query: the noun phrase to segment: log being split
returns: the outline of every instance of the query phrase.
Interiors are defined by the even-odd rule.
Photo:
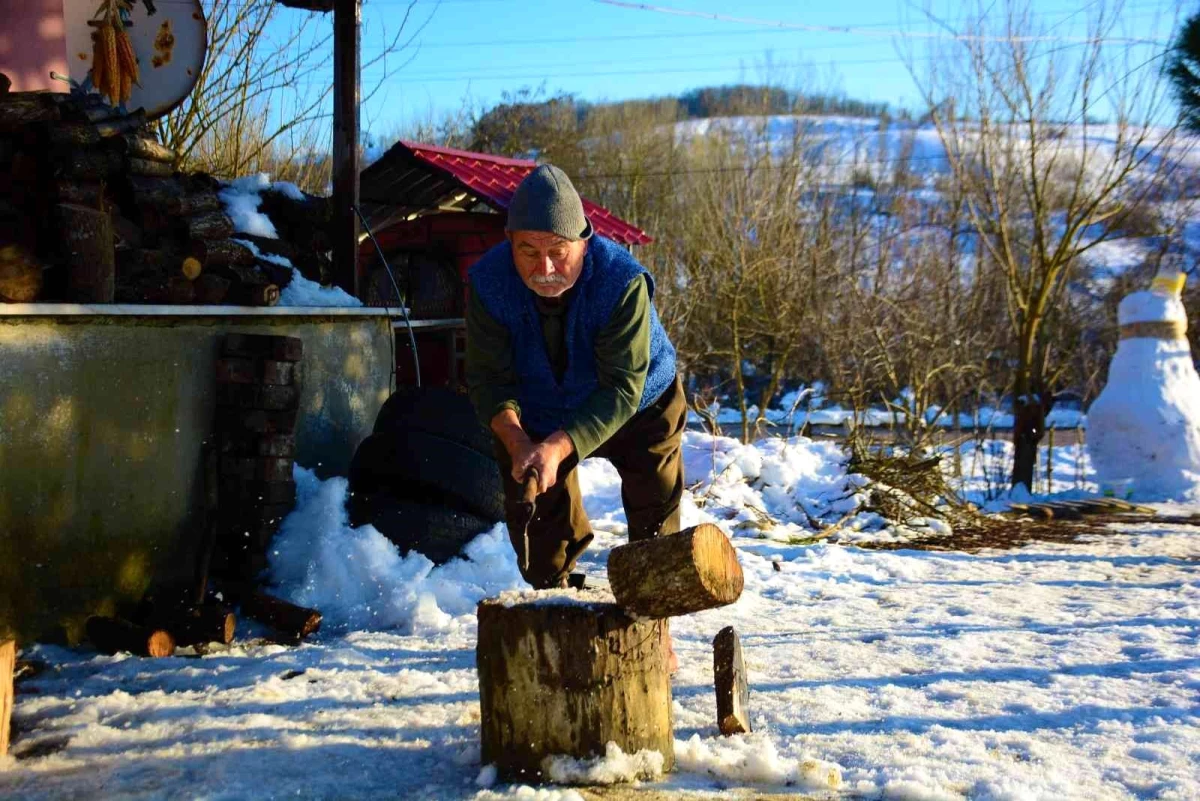
[[[713,643],[715,684],[718,728],[723,735],[750,733],[748,684],[740,640],[734,628],[730,626],[723,629],[716,636]]]
[[[629,612],[641,617],[662,618],[688,614],[733,603],[740,597],[745,581],[735,550],[723,532],[713,524],[702,524],[675,534],[618,546],[611,551],[608,560],[608,575],[616,601]]]
[[[663,755],[663,772],[671,770],[674,760],[670,681],[665,644],[667,620],[633,620],[601,590],[560,595],[551,593],[523,595],[516,593],[482,601],[477,607],[478,635],[476,656],[480,687],[482,762],[495,765],[502,777],[526,781],[540,779],[544,759],[558,754],[584,759],[604,755],[607,743],[614,742],[627,754],[649,749]]]
[[[7,756],[10,733],[10,725],[14,691],[14,678],[16,650],[14,641],[0,641],[0,758]]]
[[[111,654],[121,652],[128,652],[139,656],[164,657],[173,655],[175,648],[174,637],[167,631],[160,628],[142,627],[121,619],[95,616],[88,619],[85,626],[88,637],[99,651]]]

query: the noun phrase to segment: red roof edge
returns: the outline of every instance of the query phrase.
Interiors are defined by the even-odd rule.
[[[423,151],[475,161],[487,162],[503,166],[520,167],[531,169],[538,167],[536,162],[532,160],[515,159],[487,154],[431,145],[404,140],[400,140],[400,144],[413,151]]]

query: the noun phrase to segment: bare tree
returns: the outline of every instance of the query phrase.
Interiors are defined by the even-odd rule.
[[[931,60],[928,69],[918,69],[913,58],[908,64],[928,103],[955,181],[962,187],[966,212],[986,260],[984,267],[1002,275],[1010,332],[1015,425],[1012,481],[1032,488],[1037,449],[1053,399],[1052,379],[1067,356],[1048,335],[1049,326],[1082,262],[1081,256],[1115,234],[1121,213],[1161,187],[1176,165],[1169,156],[1176,128],[1150,125],[1163,117],[1164,97],[1155,58],[1130,64],[1130,48],[1106,44],[1115,33],[1120,8],[1089,3],[1088,38],[1068,47],[1034,23],[1027,1],[1006,0],[979,8],[979,17],[953,40],[953,50]]]
[[[201,0],[208,21],[209,53],[191,95],[177,108],[155,122],[160,141],[177,152],[182,166],[227,178],[264,169],[312,190],[323,191],[328,180],[329,120],[331,116],[332,64],[329,56],[332,31],[327,16],[285,8],[273,0]],[[382,50],[363,64],[363,71],[374,67],[382,71],[363,93],[368,101],[405,62],[414,37],[425,24],[418,24],[414,33],[409,23],[417,2],[413,0],[403,9],[393,33],[382,27]]]

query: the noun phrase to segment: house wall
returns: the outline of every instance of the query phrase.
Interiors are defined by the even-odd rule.
[[[62,0],[16,0],[6,4],[3,13],[3,23],[0,27],[0,70],[12,80],[12,91],[48,90],[63,93],[69,89],[66,83],[50,79],[51,70],[63,75],[69,73],[66,58],[66,42]]]
[[[203,500],[201,442],[209,433],[214,411],[214,364],[223,333],[237,332],[295,336],[303,340],[301,409],[297,425],[297,463],[325,477],[344,473],[359,442],[369,434],[378,410],[390,392],[393,358],[391,321],[376,310],[314,314],[304,310],[204,309],[205,315],[169,313],[103,313],[39,316],[0,306],[0,637],[78,640],[87,614],[110,613],[141,596],[151,582],[185,579],[192,575]]]

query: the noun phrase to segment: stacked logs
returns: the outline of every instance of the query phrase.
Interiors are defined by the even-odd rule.
[[[298,368],[303,354],[303,342],[295,337],[231,334],[225,335],[216,368],[217,394],[216,434],[220,455],[220,508],[217,547],[227,579],[247,581],[266,567],[266,552],[283,518],[292,510],[296,495],[293,473],[299,394]]]
[[[301,244],[237,234],[218,194],[221,185],[209,175],[178,173],[179,155],[155,140],[142,113],[118,116],[95,95],[80,96],[46,93],[0,93],[0,302],[63,301],[93,303],[121,303],[274,305],[295,273],[273,256],[284,256],[308,278],[321,282],[328,273],[324,231],[327,220],[326,200],[271,191],[271,207],[298,224],[287,227],[303,233]]]

